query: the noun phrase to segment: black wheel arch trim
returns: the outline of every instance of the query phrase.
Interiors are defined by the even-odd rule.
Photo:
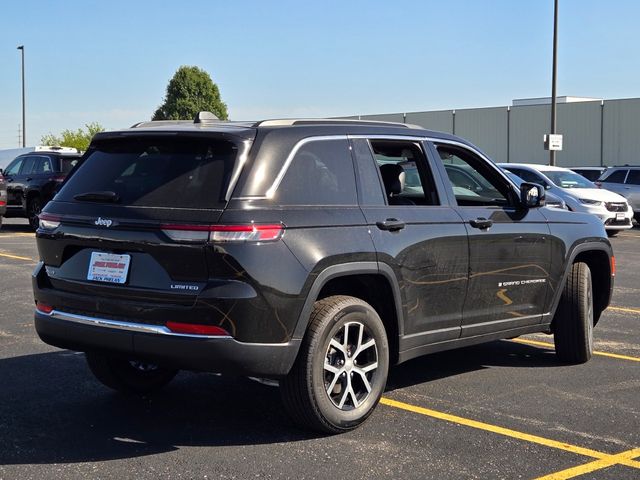
[[[550,317],[553,318],[557,309],[564,287],[573,264],[578,255],[584,252],[593,251],[602,251],[606,253],[610,260],[613,255],[613,251],[611,245],[602,241],[588,241],[574,246],[566,257],[567,259],[563,275],[559,284],[559,287],[556,292],[550,310]],[[612,294],[614,282],[614,278],[610,275],[609,279],[610,285],[607,293],[607,299],[603,304],[603,311],[609,305]]]
[[[402,309],[402,305],[400,289],[397,279],[391,267],[386,264],[372,261],[370,262],[352,262],[343,264],[339,264],[328,267],[319,273],[313,282],[306,297],[306,299],[298,319],[292,338],[295,340],[299,340],[303,338],[309,322],[309,318],[314,305],[322,289],[330,280],[344,276],[350,276],[364,274],[370,274],[381,275],[387,279],[391,287],[394,299],[397,321],[398,335],[402,336],[404,332],[404,317]]]

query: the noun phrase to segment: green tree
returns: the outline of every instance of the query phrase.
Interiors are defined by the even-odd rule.
[[[199,111],[210,111],[220,119],[224,120],[228,119],[227,105],[222,101],[218,87],[212,80],[208,73],[195,66],[181,66],[176,72],[168,84],[163,104],[155,112],[151,120],[184,120],[193,119]]]
[[[86,151],[92,138],[96,133],[104,131],[104,128],[97,122],[93,122],[85,125],[86,129],[80,128],[74,131],[67,129],[61,132],[59,136],[54,135],[50,133],[41,137],[41,144],[49,146],[62,146],[75,148],[81,151]]]

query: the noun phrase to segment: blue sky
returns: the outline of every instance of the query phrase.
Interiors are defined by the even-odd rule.
[[[149,0],[69,1],[3,0],[0,9],[0,148],[18,147],[18,125],[21,121],[20,53],[15,46],[25,44],[27,95],[27,144],[39,144],[40,136],[97,121],[109,129],[125,127],[150,117],[163,98],[167,82],[180,65],[196,65],[208,71],[219,87],[232,119],[254,119],[293,116],[328,116],[508,105],[512,99],[550,95],[553,0],[451,0],[443,1],[373,0],[277,1]],[[640,96],[640,38],[638,31],[640,4],[637,0],[560,0],[560,23],[558,95],[622,98]]]

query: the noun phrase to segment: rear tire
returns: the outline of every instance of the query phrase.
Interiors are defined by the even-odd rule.
[[[593,337],[594,317],[592,285],[590,270],[586,263],[578,262],[573,264],[556,313],[554,319],[554,339],[556,354],[560,360],[567,363],[576,364],[587,362],[591,357],[593,349]]]
[[[177,373],[177,370],[169,369],[148,363],[112,357],[104,354],[87,352],[85,355],[89,368],[96,378],[107,387],[126,394],[148,394],[159,390],[171,381]]]
[[[27,208],[27,217],[29,221],[30,227],[35,231],[39,226],[39,220],[38,216],[42,209],[42,203],[40,198],[36,196],[32,198],[28,201]]]
[[[371,414],[377,405],[386,385],[389,362],[389,348],[385,329],[382,321],[375,310],[367,303],[357,298],[345,296],[331,296],[316,302],[311,314],[309,326],[296,361],[290,372],[280,383],[281,393],[286,410],[298,425],[327,433],[339,433],[351,430],[363,423]]]

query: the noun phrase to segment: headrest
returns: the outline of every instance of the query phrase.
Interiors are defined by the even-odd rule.
[[[385,164],[379,167],[387,195],[396,195],[401,193],[404,187],[405,179],[405,173],[402,167],[397,164]]]

